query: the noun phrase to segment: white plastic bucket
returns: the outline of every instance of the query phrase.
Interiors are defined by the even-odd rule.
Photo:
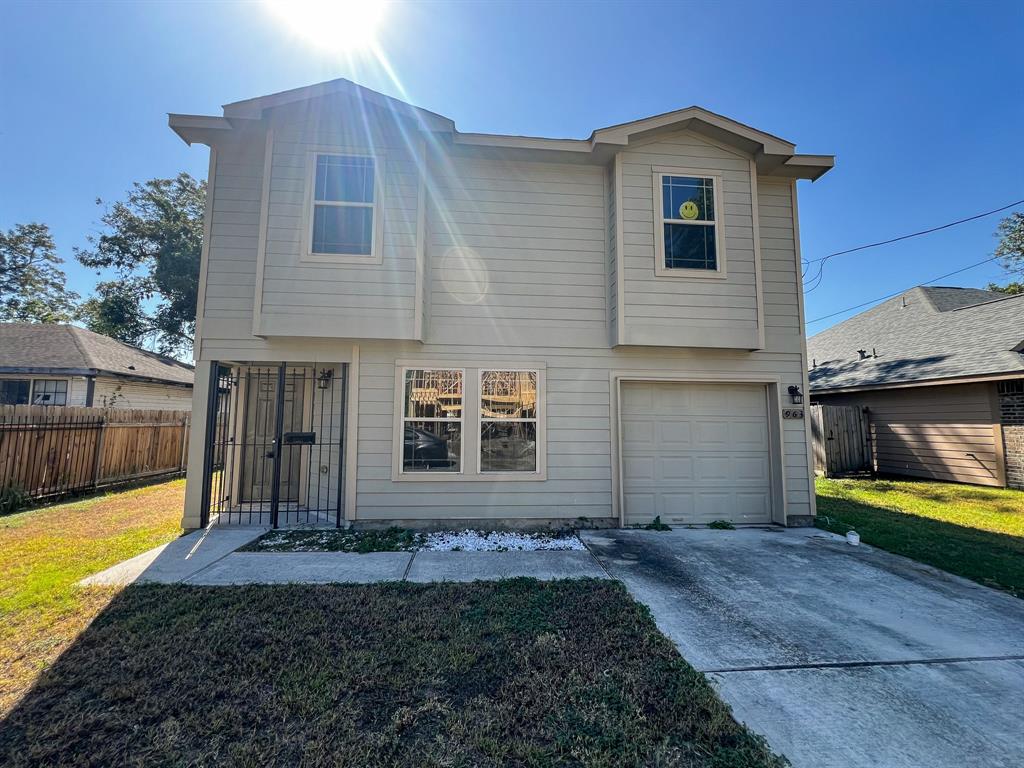
[[[853,546],[858,546],[860,542],[860,536],[856,531],[852,530],[847,532],[846,537],[848,543]]]

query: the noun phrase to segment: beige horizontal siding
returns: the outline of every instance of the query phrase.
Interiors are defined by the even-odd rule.
[[[753,223],[753,196],[749,160],[684,130],[622,152],[622,212],[616,224],[621,230],[623,250],[619,260],[623,268],[623,324],[626,343],[703,345],[711,332],[724,346],[755,347],[759,323]],[[653,174],[656,167],[674,167],[716,171],[722,177],[723,210],[718,212],[718,226],[724,250],[725,279],[718,279],[659,276],[655,274],[655,238],[660,237],[660,225],[654,209]],[[690,328],[708,329],[704,332],[690,333]]]
[[[97,377],[95,385],[93,405],[97,407],[127,408],[161,410],[192,410],[192,387],[188,388],[155,383],[126,381],[108,378]]]
[[[854,404],[868,407],[876,468],[879,472],[984,485],[1004,485],[997,436],[999,418],[992,408],[991,383],[906,388],[827,396],[820,399],[825,404]]]

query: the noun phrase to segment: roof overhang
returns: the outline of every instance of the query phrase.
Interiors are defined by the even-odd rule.
[[[232,122],[222,117],[170,113],[168,117],[168,123],[171,129],[188,145],[196,143],[208,145],[215,143],[217,137],[227,135],[234,127]]]
[[[55,377],[103,377],[192,389],[195,383],[163,379],[151,376],[118,372],[100,369],[84,368],[72,368],[29,366],[6,366],[0,368],[0,375],[50,376]]]
[[[459,132],[451,119],[359,85],[345,79],[344,78],[223,105],[223,117],[176,114],[169,115],[169,126],[187,143],[211,144],[244,124],[263,120],[268,110],[294,103],[338,94],[353,97],[382,108],[397,116],[411,120],[423,131],[445,139],[466,152],[484,152],[516,158],[538,152],[552,152],[578,161],[603,163],[621,149],[672,131],[689,130],[752,158],[761,174],[788,178],[816,180],[834,166],[834,156],[797,154],[793,143],[697,106],[595,130],[588,139],[561,139]]]
[[[1019,372],[1004,372],[971,376],[952,377],[900,382],[880,383],[844,387],[842,386],[825,388],[810,386],[810,395],[824,396],[880,390],[886,390],[933,386],[979,383],[1024,379],[1024,371]]]

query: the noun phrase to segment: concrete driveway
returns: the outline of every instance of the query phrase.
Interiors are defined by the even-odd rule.
[[[650,607],[658,625],[692,665],[706,673],[738,717],[800,768],[857,767],[997,768],[1024,765],[1024,601],[867,546],[851,547],[842,538],[811,529],[718,531],[702,529],[665,532],[616,530],[584,533],[585,541],[611,576],[621,579],[636,598]]]

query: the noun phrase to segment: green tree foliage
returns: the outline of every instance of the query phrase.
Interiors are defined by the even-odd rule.
[[[76,250],[76,258],[89,268],[116,270],[119,280],[99,283],[96,295],[83,305],[83,316],[90,329],[138,346],[151,340],[162,353],[179,354],[190,352],[193,343],[206,191],[206,181],[198,181],[186,172],[172,179],[153,179],[143,183],[135,183],[124,199],[105,209],[101,222],[105,229],[99,236],[89,238],[90,247]]]
[[[1004,269],[1013,276],[1019,275],[1024,276],[1024,213],[1016,212],[1001,220],[996,233],[1000,240],[995,253]],[[1014,281],[1002,286],[990,283],[987,289],[1014,295],[1024,292],[1024,282]]]
[[[989,283],[987,287],[988,290],[1006,294],[1009,295],[1016,295],[1024,293],[1024,282],[1017,281],[1013,281],[1003,286],[993,283]]]
[[[47,225],[38,223],[16,225],[6,232],[0,230],[0,320],[9,321],[55,323],[76,319],[78,295],[66,288],[66,276],[60,266],[64,262],[57,254],[55,244]]]

